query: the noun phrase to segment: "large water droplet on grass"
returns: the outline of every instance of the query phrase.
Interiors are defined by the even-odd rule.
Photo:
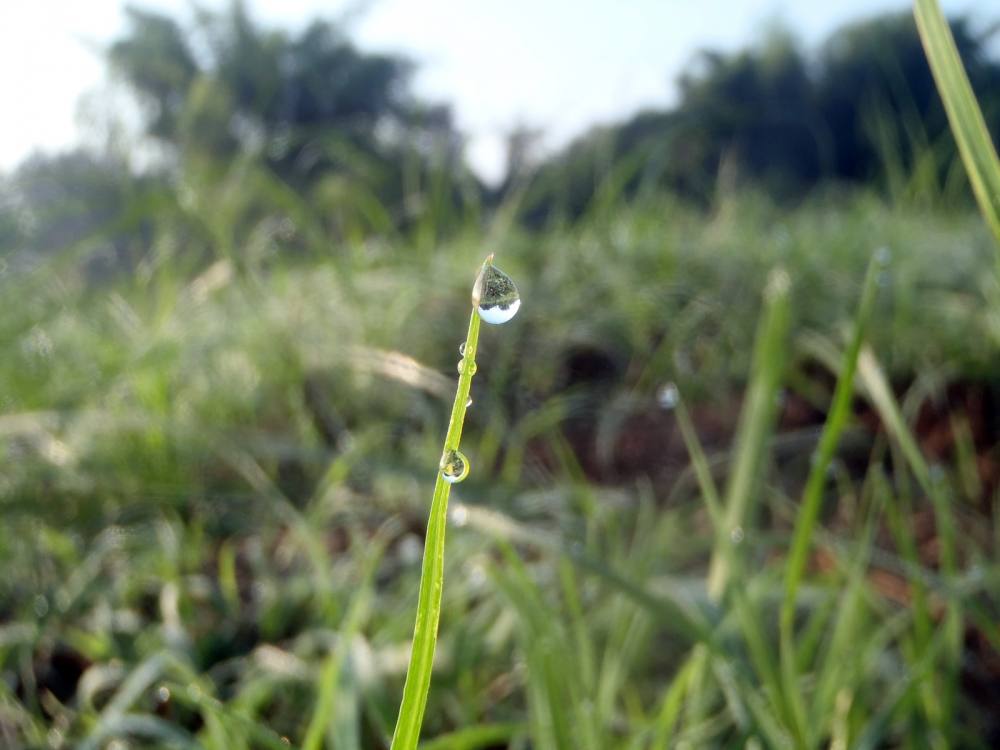
[[[512,279],[505,273],[487,262],[476,282],[473,293],[473,298],[477,305],[478,312],[482,320],[491,324],[499,324],[506,323],[514,317],[520,307],[520,298],[519,293]]]
[[[457,450],[453,450],[445,453],[441,461],[440,466],[441,474],[445,481],[452,484],[463,481],[468,476],[470,468],[468,460],[464,454]]]
[[[464,358],[457,363],[457,372],[462,375],[465,365],[465,359]],[[473,362],[471,365],[471,374],[474,375],[477,371],[477,365]]]

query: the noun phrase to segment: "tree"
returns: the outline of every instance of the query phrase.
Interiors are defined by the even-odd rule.
[[[958,158],[911,15],[893,13],[838,29],[816,52],[807,55],[796,46],[787,32],[775,31],[755,47],[735,53],[701,52],[678,80],[679,102],[674,109],[642,112],[616,126],[593,130],[539,167],[524,202],[524,216],[535,223],[556,212],[572,218],[583,212],[609,180],[628,196],[647,186],[666,187],[699,201],[710,200],[721,179],[760,186],[779,199],[796,199],[816,185],[841,182],[888,187],[895,175],[920,172],[927,181],[940,184]],[[975,36],[967,19],[957,19],[951,23],[960,52],[995,135],[1000,131],[1000,63],[988,55],[987,34]]]
[[[361,52],[333,24],[316,20],[297,36],[256,26],[240,1],[222,14],[203,13],[189,31],[164,15],[128,8],[128,32],[108,50],[111,66],[137,94],[145,109],[147,134],[174,148],[180,159],[221,162],[240,154],[256,153],[283,178],[302,188],[331,170],[374,181],[377,192],[388,189],[390,180],[378,179],[378,173],[398,166],[402,151],[415,150],[425,158],[443,151],[458,167],[461,143],[452,127],[448,108],[420,103],[409,91],[410,63],[396,56]],[[196,56],[190,38],[202,42],[205,53]]]

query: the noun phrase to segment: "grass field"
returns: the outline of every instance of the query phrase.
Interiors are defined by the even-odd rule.
[[[452,492],[440,642],[423,734],[426,750],[707,747],[994,747],[1000,740],[1000,565],[997,560],[1000,465],[1000,298],[990,237],[979,216],[894,207],[866,196],[816,199],[790,212],[750,195],[723,200],[707,214],[659,197],[598,210],[577,226],[529,234],[498,220],[438,244],[417,238],[325,246],[312,238],[308,256],[280,261],[282,245],[301,242],[296,224],[268,236],[273,251],[254,264],[221,253],[189,276],[151,262],[127,280],[95,289],[79,280],[79,256],[3,277],[0,509],[0,747],[387,748],[406,669],[427,511],[454,387],[471,281],[487,251],[519,283],[524,305],[503,330],[484,328],[463,443],[472,475]]]

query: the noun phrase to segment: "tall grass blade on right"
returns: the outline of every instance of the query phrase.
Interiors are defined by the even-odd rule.
[[[858,310],[849,342],[844,353],[832,402],[812,463],[800,504],[784,575],[785,583],[779,621],[781,670],[784,690],[791,700],[801,694],[796,658],[794,623],[797,593],[805,573],[808,555],[818,520],[828,470],[835,455],[842,434],[851,415],[851,406],[859,357],[876,299],[878,273],[883,271],[889,260],[889,250],[884,248],[875,252],[870,262],[863,285]]]
[[[939,92],[943,101],[949,122],[980,208],[996,240],[1000,245],[1000,163],[982,113],[962,63],[950,28],[937,0],[914,0],[914,13],[920,36]]]

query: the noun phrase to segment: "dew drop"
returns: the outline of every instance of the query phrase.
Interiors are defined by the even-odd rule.
[[[678,390],[675,384],[671,382],[660,387],[657,392],[657,402],[662,409],[669,410],[673,409],[677,404],[679,396]]]
[[[468,521],[468,511],[465,505],[460,504],[456,504],[451,510],[449,514],[453,524],[458,527],[462,527],[466,525]]]
[[[476,304],[481,320],[491,324],[504,324],[514,317],[520,306],[520,296],[515,284],[509,276],[495,267],[490,263],[486,264],[477,280],[473,292],[473,298]]]
[[[165,686],[160,686],[157,691],[157,700],[161,703],[165,703],[170,700],[171,694],[169,688]]]
[[[471,397],[468,397],[466,403],[466,408],[471,407],[471,406],[473,403],[473,401]]]
[[[459,350],[459,354],[464,358],[466,350],[466,342],[463,341],[460,345]]]
[[[875,257],[878,264],[884,267],[890,264],[892,255],[891,251],[887,246],[883,246],[876,250]]]
[[[730,532],[730,537],[731,541],[735,544],[739,544],[743,541],[745,536],[744,531],[741,526],[735,526]]]
[[[451,484],[457,483],[462,481],[468,476],[470,468],[468,460],[464,454],[457,450],[453,450],[445,453],[440,463],[441,474],[445,481]]]
[[[476,564],[472,565],[467,574],[467,583],[474,589],[480,589],[487,583],[487,576],[485,568],[480,562]]]
[[[457,372],[462,375],[465,365],[465,360],[464,358],[457,363]],[[473,362],[471,365],[471,374],[474,375],[477,371],[477,365]]]

